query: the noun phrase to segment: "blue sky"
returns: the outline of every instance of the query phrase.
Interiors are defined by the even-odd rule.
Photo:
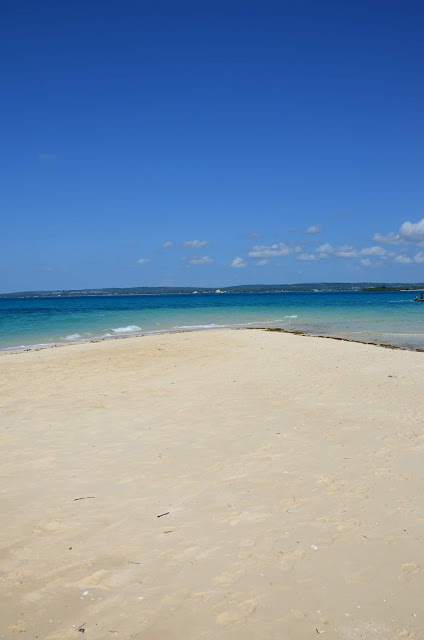
[[[0,153],[2,232],[0,238],[0,291],[118,286],[172,285],[221,286],[232,284],[328,281],[424,281],[423,130],[424,96],[423,3],[418,1],[278,2],[225,1],[181,2],[127,0],[3,1],[0,30],[2,126]]]

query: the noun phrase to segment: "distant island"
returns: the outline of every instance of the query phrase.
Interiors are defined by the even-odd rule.
[[[393,291],[410,291],[408,290],[414,291],[423,289],[424,285],[422,284],[403,284],[397,285],[391,284],[393,285],[380,285],[370,286],[362,289],[362,291],[370,292]]]
[[[308,283],[268,285],[239,285],[219,288],[195,287],[143,287],[84,289],[78,290],[26,291],[0,294],[0,298],[50,297],[60,297],[109,296],[153,295],[176,294],[214,294],[237,293],[316,292],[379,292],[424,290],[424,283],[371,283]]]

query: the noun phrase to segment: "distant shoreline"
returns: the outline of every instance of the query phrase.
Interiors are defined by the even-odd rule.
[[[0,294],[0,299],[65,299],[88,298],[94,298],[98,297],[105,298],[132,297],[155,296],[186,295],[217,295],[216,292],[174,292],[170,293],[165,292],[161,293],[136,293],[114,294],[90,294],[68,295],[8,295]],[[417,289],[400,289],[370,290],[342,289],[334,290],[330,289],[314,290],[301,290],[261,291],[221,291],[220,294],[240,295],[245,294],[275,294],[282,293],[286,294],[301,293],[306,293],[310,294],[315,293],[368,293],[419,292],[424,291],[424,286]]]
[[[424,283],[374,283],[368,282],[336,283],[322,283],[315,283],[279,284],[275,285],[266,284],[260,285],[239,285],[219,288],[209,287],[143,287],[84,289],[78,290],[70,289],[66,290],[24,291],[5,293],[0,293],[0,299],[27,298],[66,298],[89,297],[120,297],[154,295],[180,295],[225,294],[248,293],[252,294],[265,293],[331,293],[368,292],[419,291],[424,290]]]

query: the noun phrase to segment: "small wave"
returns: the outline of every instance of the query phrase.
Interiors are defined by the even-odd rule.
[[[33,345],[18,345],[14,346],[4,346],[0,347],[0,352],[15,351],[13,350],[27,349],[32,348],[35,346]]]
[[[199,329],[214,328],[218,327],[219,328],[224,328],[229,326],[227,325],[219,324],[211,323],[213,324],[197,325],[187,325],[175,326],[174,329]]]
[[[74,333],[76,334],[70,334],[72,335],[65,336],[64,340],[75,340],[82,337],[81,336],[79,333]]]
[[[226,324],[220,324],[216,323],[195,325],[179,325],[172,327],[177,330],[182,329],[200,329],[219,328],[223,328],[255,326],[259,326],[271,324],[284,322],[284,318],[297,318],[297,315],[288,315],[278,319],[272,320],[258,320],[250,322],[237,322],[237,321]]]
[[[118,327],[111,330],[115,333],[128,333],[141,330],[141,327],[140,327],[136,325],[128,325],[130,326],[122,327]]]
[[[284,319],[291,318],[296,318],[299,316],[295,315],[287,315],[282,318],[277,319],[273,320],[257,320],[252,322],[242,323],[235,323],[234,327],[235,326],[252,326],[270,324],[279,323],[283,323]]]

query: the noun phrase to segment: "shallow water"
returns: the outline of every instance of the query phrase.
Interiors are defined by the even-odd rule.
[[[424,348],[424,306],[413,301],[416,292],[352,292],[306,293],[181,294],[97,297],[47,298],[0,298],[0,349],[15,349],[148,333],[228,327],[245,327],[266,326],[301,331],[314,334],[341,337],[366,342],[384,343],[411,348]]]

